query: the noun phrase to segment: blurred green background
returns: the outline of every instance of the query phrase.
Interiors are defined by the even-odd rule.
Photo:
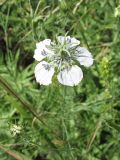
[[[120,17],[115,15],[115,9],[120,4],[120,0],[35,0],[0,0],[0,159],[3,160],[86,160],[120,160],[120,76]],[[69,87],[63,86],[54,80],[52,84],[48,86],[41,86],[35,82],[34,69],[36,63],[33,58],[36,43],[47,38],[54,40],[57,35],[65,35],[66,33],[71,36],[81,40],[81,45],[89,49],[94,57],[94,64],[90,69],[82,68],[84,72],[84,78],[80,84],[76,87]]]

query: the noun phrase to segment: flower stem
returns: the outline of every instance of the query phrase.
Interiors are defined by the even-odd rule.
[[[0,76],[0,81],[1,87],[2,85],[4,89],[9,93],[15,97],[22,105],[23,106],[28,110],[30,111],[28,112],[31,112],[33,116],[34,116],[40,121],[44,124],[46,125],[40,118],[38,114],[32,109],[32,106],[25,101],[12,89],[8,83],[4,78]]]

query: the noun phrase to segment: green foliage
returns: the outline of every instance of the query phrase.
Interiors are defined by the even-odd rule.
[[[66,1],[68,0],[25,0],[1,0],[0,3],[0,159],[5,160],[12,160],[16,159],[21,160],[35,160],[39,159],[46,160],[120,160],[120,122],[120,95],[119,91],[120,85],[120,68],[120,50],[119,46],[120,40],[120,18],[114,16],[115,8],[120,4],[120,0],[106,0],[102,1],[96,0],[82,0],[78,1],[74,0]],[[64,35],[67,33],[71,36],[78,38],[81,42],[81,46],[87,46],[94,56],[94,64],[90,69],[84,68],[84,78],[78,86],[72,88],[60,85],[54,78],[52,85],[47,86],[41,86],[36,83],[34,76],[34,68],[36,64],[33,61],[33,55],[35,47],[35,43],[46,38],[54,39],[58,35]],[[21,128],[20,132],[14,135],[10,130],[15,124]]]

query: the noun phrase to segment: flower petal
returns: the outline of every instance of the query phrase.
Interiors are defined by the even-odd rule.
[[[69,47],[74,47],[80,44],[80,41],[75,38],[71,38],[71,46]]]
[[[58,36],[57,39],[59,43],[64,44],[66,41],[67,37],[62,36]]]
[[[76,50],[76,54],[75,57],[80,63],[80,64],[85,66],[86,67],[90,67],[93,63],[93,59],[92,55],[86,48],[82,47],[78,47]]]
[[[74,86],[80,84],[78,83],[82,80],[83,76],[83,73],[81,69],[82,68],[80,68],[76,65],[72,66],[71,68],[67,69],[65,69],[59,73],[57,77],[59,82],[64,85],[70,86]]]
[[[41,49],[35,49],[33,58],[34,58],[38,61],[40,61],[46,57],[48,56],[48,54],[43,48],[43,51],[41,46]]]
[[[48,56],[51,56],[49,55],[54,54],[53,51],[52,51],[49,49],[47,48],[50,47],[51,41],[50,39],[46,39],[38,43],[36,43],[36,48],[34,54],[33,58],[34,57],[37,61],[40,61]]]
[[[43,85],[48,85],[52,83],[52,77],[54,73],[54,68],[48,63],[44,61],[40,62],[40,63],[36,65],[35,70],[35,77],[37,82]]]
[[[62,44],[66,43],[67,47],[67,48],[71,48],[76,46],[80,44],[80,41],[75,38],[71,38],[70,36],[65,37],[63,36],[58,36],[57,38],[58,42]]]
[[[36,43],[36,48],[41,48],[41,46],[45,46],[43,47],[48,46],[50,46],[51,42],[51,40],[50,39],[46,39],[38,43]]]

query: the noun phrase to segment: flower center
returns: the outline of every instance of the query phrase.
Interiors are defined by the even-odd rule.
[[[63,60],[67,60],[70,56],[69,56],[67,51],[66,50],[62,50],[60,54],[61,59]]]

